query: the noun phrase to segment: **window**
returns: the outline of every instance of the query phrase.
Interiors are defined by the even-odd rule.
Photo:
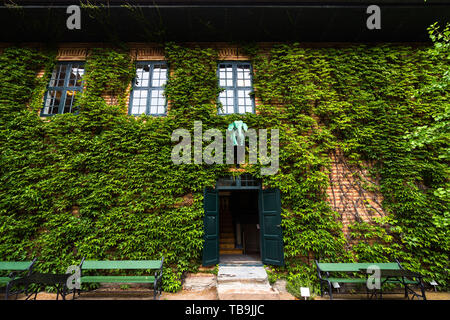
[[[75,97],[77,93],[82,91],[83,87],[82,79],[84,74],[84,62],[65,62],[57,64],[52,73],[44,101],[44,106],[40,115],[47,116],[56,114],[69,113],[74,112],[76,108],[74,106]]]
[[[166,115],[166,100],[163,94],[165,85],[167,81],[167,75],[168,69],[166,63],[162,62],[138,62],[136,68],[136,76],[133,82],[133,88],[130,99],[129,114],[134,115],[148,114],[151,115]]]
[[[257,189],[261,188],[261,180],[254,177],[249,174],[245,174],[238,176],[228,176],[219,178],[216,183],[216,189]]]
[[[219,108],[219,114],[225,114],[254,112],[254,101],[251,94],[253,90],[252,83],[252,71],[250,63],[242,62],[224,62],[219,64],[218,69],[219,86],[224,89],[226,89],[219,94],[219,100],[222,105],[223,110]]]

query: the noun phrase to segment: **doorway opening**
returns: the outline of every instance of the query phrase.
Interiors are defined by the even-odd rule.
[[[261,245],[259,215],[258,198],[258,190],[225,190],[219,192],[219,209],[220,213],[219,220],[219,245],[220,263],[237,262],[246,262],[261,263]]]
[[[283,239],[281,224],[281,199],[280,190],[275,188],[261,189],[261,181],[247,174],[242,175],[219,178],[215,188],[208,187],[204,188],[204,215],[203,219],[204,229],[204,239],[202,264],[206,266],[222,263],[228,258],[241,259],[252,262],[256,264],[260,263],[284,266]]]

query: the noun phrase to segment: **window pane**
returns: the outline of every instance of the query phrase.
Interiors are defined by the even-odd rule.
[[[250,96],[250,90],[238,90],[238,112],[241,113],[249,112],[253,112],[252,108],[253,110],[252,100]]]
[[[231,64],[220,64],[219,67],[219,85],[222,87],[228,87],[226,86],[232,87],[233,85],[233,69]]]
[[[132,109],[131,113],[134,114],[139,114],[146,113],[146,109],[148,92],[147,90],[135,90],[133,93],[132,105]]]
[[[139,65],[137,68],[136,73],[135,86],[138,87],[147,87],[149,86],[150,72],[151,67],[148,63],[148,65]]]
[[[237,65],[237,86],[242,87],[251,87],[251,78],[250,65]]]
[[[223,111],[221,110],[218,111],[221,113],[234,113],[234,92],[232,89],[228,89],[224,91],[222,91],[219,95],[219,101],[222,103],[223,107]]]
[[[56,65],[52,73],[52,74],[49,85],[51,87],[63,87],[64,85],[65,78],[67,65],[61,64],[57,65]]]
[[[56,114],[58,113],[58,109],[61,102],[62,92],[61,90],[52,90],[48,91],[44,107],[43,114],[49,115],[52,114]]]
[[[70,72],[68,86],[70,87],[74,86],[81,87],[82,83],[82,78],[84,74],[84,67],[80,64],[73,64],[71,68],[70,67]]]
[[[217,186],[236,186],[236,178],[232,176],[228,176],[230,177],[225,177],[219,178],[217,182]]]
[[[165,112],[165,98],[163,95],[163,90],[152,90],[150,102],[150,114],[164,114]]]
[[[64,105],[63,113],[69,113],[73,111],[72,109],[74,100],[76,93],[76,91],[74,91],[68,90],[66,93],[66,97]]]
[[[152,81],[152,86],[155,87],[161,87],[166,83],[167,77],[167,67],[164,65],[155,65],[153,70]]]

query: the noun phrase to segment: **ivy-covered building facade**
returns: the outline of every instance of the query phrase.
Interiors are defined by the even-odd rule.
[[[448,158],[441,156],[448,140],[429,145],[411,143],[417,128],[431,126],[450,103],[449,89],[436,87],[450,66],[449,57],[435,52],[426,29],[435,22],[448,23],[449,7],[436,2],[395,5],[394,1],[380,1],[381,17],[366,9],[372,4],[364,1],[291,1],[280,3],[268,1],[146,1],[81,3],[81,29],[68,29],[66,1],[36,1],[33,8],[3,6],[0,11],[3,19],[2,36],[0,47],[0,150],[0,260],[19,260],[38,256],[41,271],[62,271],[86,257],[96,259],[152,259],[165,257],[164,290],[178,291],[185,273],[219,263],[223,255],[249,255],[272,267],[271,277],[286,277],[290,282],[317,284],[314,259],[333,262],[387,262],[395,259],[445,288],[448,284]],[[218,129],[225,138],[230,125],[237,122],[258,131],[279,132],[276,174],[260,174],[268,162],[249,163],[250,154],[243,163],[208,163],[194,158],[197,147],[203,155],[213,141],[207,130]],[[178,164],[173,161],[174,148],[181,138],[173,133],[183,128],[193,136],[188,160]],[[201,141],[195,139],[196,129],[201,131]],[[269,142],[269,154],[275,150]]]

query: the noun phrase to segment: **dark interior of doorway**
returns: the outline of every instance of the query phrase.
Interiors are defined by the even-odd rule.
[[[229,261],[261,261],[260,252],[261,251],[260,244],[259,216],[258,205],[258,190],[231,190],[229,191],[220,191],[219,196],[220,210],[219,208],[220,238],[219,248],[220,252],[220,262]]]

